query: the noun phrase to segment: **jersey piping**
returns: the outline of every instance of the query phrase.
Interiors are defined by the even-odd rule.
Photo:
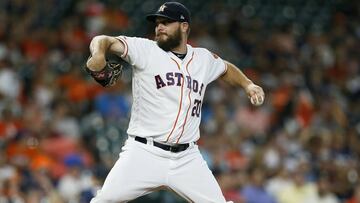
[[[225,76],[226,71],[227,73],[228,67],[224,60],[223,61],[223,62],[225,66],[225,68],[223,72],[219,77],[223,76],[224,74]]]
[[[180,102],[178,111],[175,122],[174,123],[173,127],[166,140],[167,143],[174,130],[177,124],[179,116],[181,111],[182,105],[183,91],[184,81],[184,77],[182,77],[181,93],[180,98]],[[179,70],[180,70],[180,66],[177,62],[177,61],[171,58],[176,64]]]
[[[191,87],[188,95],[189,101],[189,107],[188,107],[186,115],[183,126],[182,125],[182,130],[180,135],[179,138],[178,138],[176,143],[178,143],[183,134],[184,130],[187,120],[189,111],[191,107],[191,92],[192,90]],[[188,66],[191,62],[193,59],[194,53],[193,51],[192,57],[186,65],[186,70],[190,78],[190,74],[188,70]]]
[[[128,52],[128,46],[127,42],[123,39],[119,37],[115,38],[119,40],[124,44],[124,49],[125,49],[123,53],[123,54],[119,57],[124,58],[127,56]]]

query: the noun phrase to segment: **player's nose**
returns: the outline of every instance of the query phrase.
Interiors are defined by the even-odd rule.
[[[166,26],[162,23],[158,23],[156,26],[156,29],[159,31],[163,31],[165,27]]]

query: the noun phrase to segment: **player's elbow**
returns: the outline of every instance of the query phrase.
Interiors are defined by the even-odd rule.
[[[109,36],[103,35],[96,35],[98,36],[93,37],[90,44],[90,48],[96,44],[103,44],[107,42],[108,40],[109,42]]]
[[[93,37],[92,41],[103,40],[107,38],[109,36],[103,35],[98,35],[94,37]]]

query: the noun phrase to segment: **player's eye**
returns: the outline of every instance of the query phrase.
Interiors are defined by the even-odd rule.
[[[163,19],[165,20],[160,20],[156,22],[156,26],[158,26],[160,24],[167,25],[174,22],[174,21],[167,19]]]

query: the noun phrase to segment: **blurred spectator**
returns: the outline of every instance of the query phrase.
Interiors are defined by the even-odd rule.
[[[360,201],[360,186],[359,184],[354,187],[353,196],[346,201],[346,203],[359,203]]]
[[[8,60],[0,60],[0,94],[11,100],[17,99],[20,95],[21,86],[20,82],[19,77],[12,66]]]
[[[246,203],[244,196],[238,191],[238,187],[242,187],[246,180],[245,175],[242,171],[237,171],[239,172],[234,172],[224,173],[220,175],[217,177],[218,181],[223,193],[226,200],[230,200],[235,203]]]
[[[279,197],[281,194],[285,189],[286,188],[290,188],[293,184],[293,180],[292,180],[289,172],[285,167],[281,167],[278,171],[273,177],[269,178],[266,184],[266,191],[270,194],[275,197]]]
[[[248,174],[250,180],[248,184],[244,186],[244,187],[241,191],[242,195],[244,196],[245,202],[258,203],[277,203],[276,199],[269,193],[266,191],[264,185],[265,185],[266,175],[263,169],[259,168],[252,168]]]
[[[317,198],[316,202],[321,203],[337,203],[341,202],[339,200],[331,190],[331,184],[329,181],[329,177],[322,175],[317,182]]]
[[[69,104],[65,102],[59,101],[55,104],[52,119],[52,123],[54,132],[61,134],[63,136],[68,137],[72,139],[79,139],[80,135],[80,131],[78,122],[75,117],[71,115],[71,108]]]
[[[65,158],[65,164],[67,168],[67,172],[60,178],[58,187],[61,197],[67,202],[80,202],[81,195],[88,191],[92,191],[92,179],[90,174],[86,173],[87,171],[82,170],[84,165],[82,160],[80,156],[76,154],[72,154]]]
[[[128,118],[130,110],[130,105],[125,95],[119,95],[117,92],[122,90],[113,86],[109,91],[102,93],[104,94],[99,94],[95,99],[95,107],[98,112],[102,114],[102,116],[109,119],[109,121],[121,123],[124,123],[124,119]]]
[[[300,165],[293,171],[292,175],[294,183],[285,188],[284,189],[284,190],[279,193],[278,192],[278,197],[279,203],[305,203],[303,202],[312,203],[317,203],[317,189],[315,184],[310,182],[307,182],[306,179],[305,174],[306,176],[306,170],[304,165]]]
[[[33,171],[32,176],[34,182],[32,186],[30,187],[26,193],[26,202],[32,203],[43,202],[60,203],[64,203],[55,187],[53,185],[50,178],[47,170],[42,169],[38,169]]]

